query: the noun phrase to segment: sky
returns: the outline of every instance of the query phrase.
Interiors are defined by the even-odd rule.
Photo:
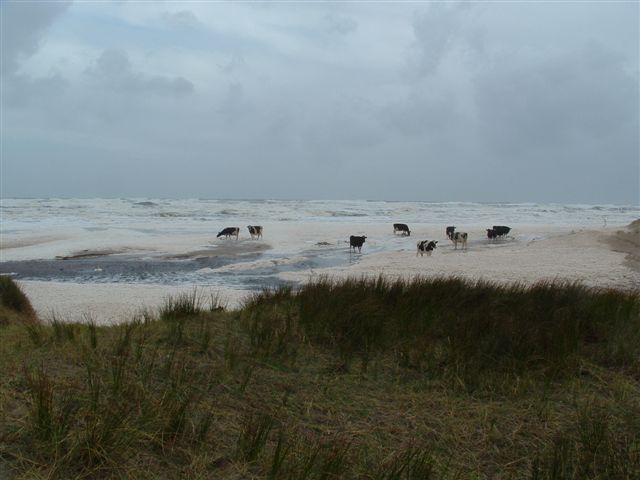
[[[639,90],[639,3],[606,1],[397,2],[239,1],[1,1],[0,196],[5,197],[131,197],[414,200],[419,201],[538,202],[640,205]]]

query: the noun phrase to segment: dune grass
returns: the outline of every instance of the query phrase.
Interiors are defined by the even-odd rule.
[[[574,283],[502,286],[451,279],[379,280],[353,279],[337,283],[326,279],[298,288],[283,287],[255,294],[239,311],[225,311],[218,298],[205,299],[195,291],[168,299],[157,313],[146,312],[127,324],[107,327],[54,321],[46,324],[4,325],[0,331],[0,475],[23,478],[428,479],[470,478],[575,479],[640,479],[640,305],[638,293],[590,289]]]
[[[33,308],[30,302],[18,284],[12,280],[9,276],[0,275],[0,326],[15,323],[33,323],[37,321],[37,317]]]

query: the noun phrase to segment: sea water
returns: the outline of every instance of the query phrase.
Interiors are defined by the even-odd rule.
[[[0,274],[10,274],[19,279],[85,282],[130,282],[134,283],[222,285],[233,288],[259,288],[272,283],[280,271],[306,269],[357,262],[359,257],[348,254],[348,233],[365,234],[367,225],[391,224],[395,222],[434,226],[438,232],[448,225],[463,225],[467,228],[507,225],[517,230],[518,225],[602,227],[623,226],[640,217],[640,207],[613,205],[578,205],[519,203],[417,202],[351,200],[245,200],[122,198],[110,199],[42,198],[22,199],[6,198],[0,200]],[[265,225],[265,249],[255,248],[219,253],[225,242],[216,238],[216,232],[227,226],[240,226],[242,242],[249,240],[246,224]],[[390,234],[383,238],[367,240],[366,252],[378,252],[398,248],[396,238]],[[324,236],[304,234],[309,231],[332,232]],[[279,236],[278,230],[289,232]],[[82,256],[82,252],[98,254]]]

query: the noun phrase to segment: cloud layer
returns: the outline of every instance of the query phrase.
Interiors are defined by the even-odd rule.
[[[471,201],[531,201],[639,204],[638,87],[638,5],[630,3],[494,4],[486,3],[374,4],[102,3],[56,3],[4,2],[2,8],[2,196],[159,196],[269,198],[352,198]]]

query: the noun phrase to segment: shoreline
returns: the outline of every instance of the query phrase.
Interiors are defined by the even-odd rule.
[[[640,224],[637,220],[627,227],[611,226],[604,228],[569,226],[540,228],[536,226],[520,227],[514,238],[492,243],[481,239],[481,229],[468,229],[470,240],[467,251],[455,250],[451,242],[439,238],[439,247],[431,257],[416,257],[415,242],[421,238],[419,229],[410,237],[389,237],[388,225],[369,225],[372,241],[365,244],[362,254],[347,253],[347,244],[337,252],[346,256],[341,265],[318,268],[293,268],[304,259],[294,253],[275,259],[258,258],[251,261],[223,266],[220,271],[227,275],[250,273],[273,264],[285,271],[274,270],[265,280],[265,284],[282,282],[295,284],[311,281],[322,276],[338,280],[349,277],[375,277],[382,275],[392,278],[431,277],[458,277],[471,280],[487,280],[492,282],[532,284],[541,281],[576,281],[593,288],[640,289],[640,263],[632,260],[639,254],[634,230]],[[167,298],[195,288],[207,298],[212,294],[221,296],[231,309],[238,308],[255,290],[245,290],[237,286],[189,284],[93,283],[59,282],[16,279],[30,299],[40,318],[46,320],[52,316],[65,321],[85,321],[91,319],[99,324],[118,323],[129,319],[144,309],[156,309]],[[341,234],[333,225],[328,225],[323,234],[317,236],[318,244],[325,238],[335,238]],[[375,235],[386,235],[383,239],[396,249],[381,252]],[[315,234],[323,230],[316,226]]]

